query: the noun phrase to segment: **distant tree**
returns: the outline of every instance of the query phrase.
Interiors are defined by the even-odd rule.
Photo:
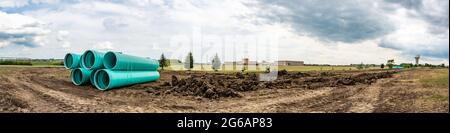
[[[392,69],[394,64],[394,59],[389,59],[391,60],[388,60],[386,65],[390,68],[388,69]]]
[[[382,69],[384,69],[385,65],[384,67],[384,64],[381,64],[380,67]]]
[[[163,71],[164,69],[164,67],[168,67],[170,64],[170,62],[165,58],[164,54],[162,54],[159,61],[159,65]]]
[[[185,60],[184,67],[186,70],[187,68],[189,72],[191,69],[193,69],[194,65],[193,66],[194,61],[193,57],[192,52],[189,52]]]
[[[220,70],[221,62],[217,54],[217,52],[212,61],[212,68],[214,71],[218,71],[219,68]]]
[[[413,64],[411,63],[401,63],[400,65],[404,68],[409,68],[413,67]]]
[[[248,68],[244,66],[246,65],[244,65],[241,70],[242,73],[244,73],[247,69]]]
[[[444,68],[445,66],[445,64],[443,63],[439,66]]]
[[[359,70],[360,70],[364,68],[364,64],[362,62],[355,67]]]
[[[368,69],[370,66],[371,65],[367,64],[364,66],[364,69]]]
[[[268,73],[270,73],[270,65],[267,65],[266,68],[265,72]]]

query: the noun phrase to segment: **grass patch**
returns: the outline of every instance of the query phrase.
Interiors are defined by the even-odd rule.
[[[33,64],[29,61],[17,61],[7,60],[5,61],[0,61],[0,65],[31,65]]]
[[[61,60],[35,60],[31,61],[31,64],[34,66],[53,66],[51,65],[58,66],[63,66],[63,61]]]
[[[439,101],[446,101],[450,98],[448,96],[438,95],[440,94],[435,94],[429,98],[432,100]]]
[[[433,87],[448,88],[449,84],[449,73],[448,75],[449,70],[447,69],[442,69],[440,70],[430,71],[430,73],[425,76],[423,76],[420,78],[420,82],[426,87]]]
[[[50,59],[35,59],[31,60],[0,60],[0,65],[11,66],[63,66],[63,62],[62,60]]]

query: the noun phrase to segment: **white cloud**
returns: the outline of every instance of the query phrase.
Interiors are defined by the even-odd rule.
[[[57,38],[58,41],[65,41],[67,38],[69,34],[69,32],[64,30],[60,30],[62,31],[58,31]]]
[[[58,31],[56,38],[57,42],[61,44],[61,47],[65,49],[67,51],[69,51],[71,48],[71,44],[68,39],[68,37],[70,33],[69,31],[61,30],[62,31]]]
[[[93,49],[100,50],[113,50],[114,48],[112,43],[108,41],[102,41],[104,42],[99,42],[95,44],[94,43]]]
[[[28,1],[26,0],[1,0],[0,3],[0,7],[22,7],[28,5]]]
[[[31,3],[38,4],[55,4],[60,2],[60,0],[31,0]]]
[[[103,21],[103,25],[106,30],[115,31],[120,30],[127,27],[129,25],[125,22],[124,22],[123,18],[105,18]]]
[[[36,47],[45,45],[45,36],[51,31],[46,28],[46,24],[31,17],[26,16],[18,14],[11,14],[5,13],[0,11],[0,42],[3,44],[0,46],[4,47],[10,45],[21,45],[27,47]]]
[[[137,8],[131,7],[124,5],[116,3],[105,2],[93,1],[87,1],[82,3],[78,3],[72,6],[73,9],[78,10],[78,12],[84,12],[84,13],[92,15],[97,16],[100,14],[108,15],[126,15],[134,17],[143,18],[146,13],[144,11]]]
[[[430,25],[427,21],[416,17],[410,17],[410,14],[415,10],[409,10],[400,8],[395,11],[389,18],[396,26],[397,30],[392,33],[385,36],[380,40],[379,46],[394,49],[402,52],[403,56],[414,56],[418,54],[429,57],[435,58],[448,59],[448,48],[449,38],[448,29],[439,29],[442,30],[446,30],[446,33],[435,34],[429,29]]]
[[[4,47],[8,45],[10,45],[6,42],[4,42],[0,41],[0,48]]]
[[[1,0],[0,3],[0,7],[11,8],[18,8],[27,6],[31,4],[54,4],[59,2],[61,0]]]
[[[70,42],[63,42],[62,44],[62,48],[70,48],[71,46]]]
[[[240,0],[213,1],[207,0],[194,1],[184,0],[167,1],[159,0],[103,1],[64,1],[42,0],[31,0],[28,2],[39,3],[52,3],[56,6],[40,6],[31,9],[23,8],[19,15],[36,19],[46,24],[37,27],[47,27],[57,32],[50,33],[55,38],[43,47],[30,49],[21,53],[13,53],[6,51],[14,48],[6,48],[0,49],[1,55],[26,55],[34,57],[53,58],[63,57],[66,51],[59,50],[62,48],[71,52],[81,52],[91,48],[106,50],[112,49],[140,56],[158,58],[163,51],[168,57],[175,54],[179,54],[183,58],[191,46],[200,46],[206,44],[228,45],[234,43],[241,45],[252,42],[242,38],[242,36],[272,36],[281,35],[279,43],[280,47],[279,54],[280,59],[303,60],[308,63],[346,64],[355,63],[385,63],[386,58],[394,58],[400,62],[407,62],[411,60],[410,56],[415,50],[432,53],[439,45],[418,42],[448,42],[448,28],[445,29],[447,34],[436,35],[429,32],[431,23],[418,15],[418,11],[382,1],[360,1],[355,2],[349,1],[350,5],[343,3],[330,2],[323,6],[316,4],[304,4],[300,6],[295,4],[283,4],[284,6],[273,4],[270,9],[253,6],[262,1]],[[336,24],[333,20],[320,22],[323,26],[317,26],[320,30],[337,31],[333,33],[319,32],[337,40],[346,40],[348,36],[353,36],[357,41],[343,41],[339,42],[327,41],[303,28],[293,30],[288,19],[282,19],[276,14],[283,14],[295,17],[302,16],[290,10],[305,11],[310,12],[314,10],[303,10],[299,8],[314,9],[322,13],[331,12],[321,17],[337,18]],[[425,5],[422,11],[431,11],[422,16],[430,16],[434,18],[448,18],[448,9],[434,9],[441,7],[433,3]],[[389,34],[380,33],[369,37],[364,37],[352,30],[360,28],[369,33],[379,31],[376,27],[381,25],[383,28],[385,23],[393,26]],[[360,16],[366,16],[374,19],[362,19],[371,22],[381,22],[376,24],[366,23],[349,23],[361,20]],[[22,21],[15,23],[0,21],[9,27],[17,27]],[[216,50],[207,52],[212,55],[216,52],[221,56],[230,51]],[[439,62],[448,58],[429,57],[431,62]],[[315,21],[303,19],[302,21],[312,23],[300,24],[316,27]],[[12,41],[0,41],[0,47],[8,47]],[[195,52],[194,56],[198,61],[209,57],[200,57],[201,53]],[[28,37],[37,40],[47,40],[40,34],[39,37]],[[263,21],[260,15],[275,16]],[[195,29],[201,29],[200,37],[194,35]],[[391,47],[378,44],[378,42],[390,42]],[[224,42],[227,36],[237,37],[228,42]],[[184,36],[181,42],[174,41],[177,36]],[[52,49],[56,52],[38,52],[44,49]],[[442,33],[442,26],[432,26]],[[174,53],[177,49],[185,48],[182,53]],[[254,40],[259,46],[265,40]],[[318,17],[305,15],[309,19]],[[226,58],[222,61],[229,61],[233,58]],[[345,26],[339,29],[335,26]],[[390,10],[383,10],[390,7]],[[286,1],[277,1],[281,3]]]
[[[136,5],[142,7],[143,7],[151,5],[158,5],[160,6],[164,4],[164,1],[162,0],[131,0],[127,1],[134,5]]]

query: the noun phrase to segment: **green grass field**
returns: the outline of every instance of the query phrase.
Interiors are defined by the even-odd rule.
[[[63,63],[62,60],[28,60],[26,61],[0,61],[0,66],[5,67],[63,67]]]
[[[34,66],[63,66],[63,65],[62,61],[58,60],[34,60],[36,61],[31,61],[31,64]]]
[[[423,76],[419,78],[420,82],[425,86],[432,86],[436,87],[445,88],[449,86],[449,69],[438,69],[440,70],[431,71],[431,73],[427,74],[430,76]]]

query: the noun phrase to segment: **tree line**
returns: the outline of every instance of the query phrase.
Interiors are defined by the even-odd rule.
[[[189,71],[193,69],[194,67],[194,60],[192,52],[189,52],[185,59],[184,64],[184,68],[188,70]],[[211,62],[212,64],[212,66],[211,66],[214,71],[218,71],[219,70],[222,63],[221,64],[220,57],[219,59],[217,52]],[[159,64],[161,68],[161,70],[164,70],[164,68],[170,66],[170,60],[169,60],[164,56],[164,52],[159,59]]]

